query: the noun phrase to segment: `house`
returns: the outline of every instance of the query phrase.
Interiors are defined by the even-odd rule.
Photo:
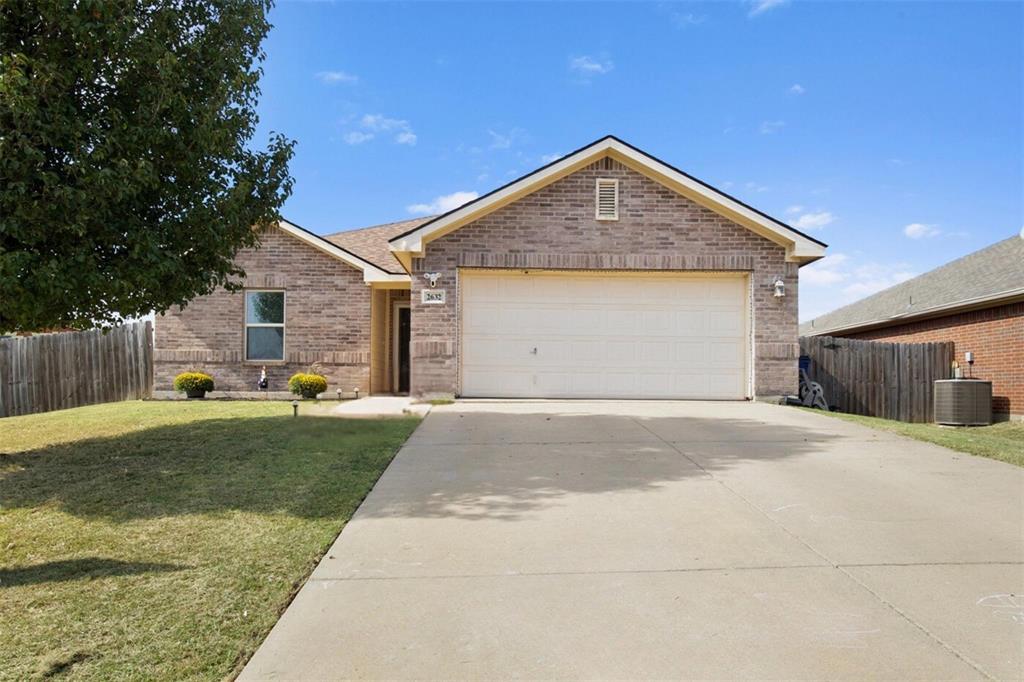
[[[901,342],[953,342],[959,363],[976,378],[992,380],[993,386],[993,413],[1024,419],[1024,236],[1023,232],[857,302],[821,316],[801,325],[801,334]],[[965,355],[971,352],[975,363],[968,368]]]
[[[177,372],[200,366],[214,375],[219,390],[254,390],[261,367],[267,366],[271,390],[285,390],[287,377],[314,364],[329,379],[329,392],[406,393],[418,396],[746,399],[794,393],[797,385],[798,267],[823,257],[826,245],[620,140],[609,135],[446,214],[321,237],[284,221],[264,234],[260,249],[240,251],[236,260],[247,274],[243,292],[217,291],[156,319],[156,388],[167,390]]]

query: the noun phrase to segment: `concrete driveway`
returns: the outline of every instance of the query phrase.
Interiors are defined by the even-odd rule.
[[[468,402],[435,409],[407,443],[244,671],[240,679],[450,678],[814,678],[1021,679],[1024,666],[1024,470],[789,408],[751,403],[643,402]]]

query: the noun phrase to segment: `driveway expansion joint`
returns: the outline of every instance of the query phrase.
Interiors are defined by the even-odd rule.
[[[996,679],[974,661],[937,635],[861,581],[840,564],[832,560],[793,531],[778,519],[715,476],[673,443],[664,439],[634,418],[633,421],[688,460],[727,490],[766,518],[780,529],[837,570],[885,606],[930,638],[955,657],[961,660],[987,679]]]

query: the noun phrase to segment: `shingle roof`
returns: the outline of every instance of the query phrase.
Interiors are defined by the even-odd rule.
[[[325,239],[352,252],[389,273],[396,274],[405,274],[405,271],[390,250],[389,239],[431,220],[434,216],[413,219],[340,232],[324,236]]]
[[[1024,235],[1011,237],[914,278],[800,325],[801,335],[819,335],[837,331],[870,326],[883,326],[890,321],[894,324],[925,315],[933,315],[940,310],[1004,299],[1016,295],[1024,296]]]

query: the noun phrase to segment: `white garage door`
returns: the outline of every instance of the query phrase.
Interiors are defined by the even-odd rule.
[[[606,274],[520,273],[461,270],[461,395],[471,397],[663,398],[742,399],[748,395],[748,367],[747,281],[745,276],[705,274],[681,275],[610,273]]]

